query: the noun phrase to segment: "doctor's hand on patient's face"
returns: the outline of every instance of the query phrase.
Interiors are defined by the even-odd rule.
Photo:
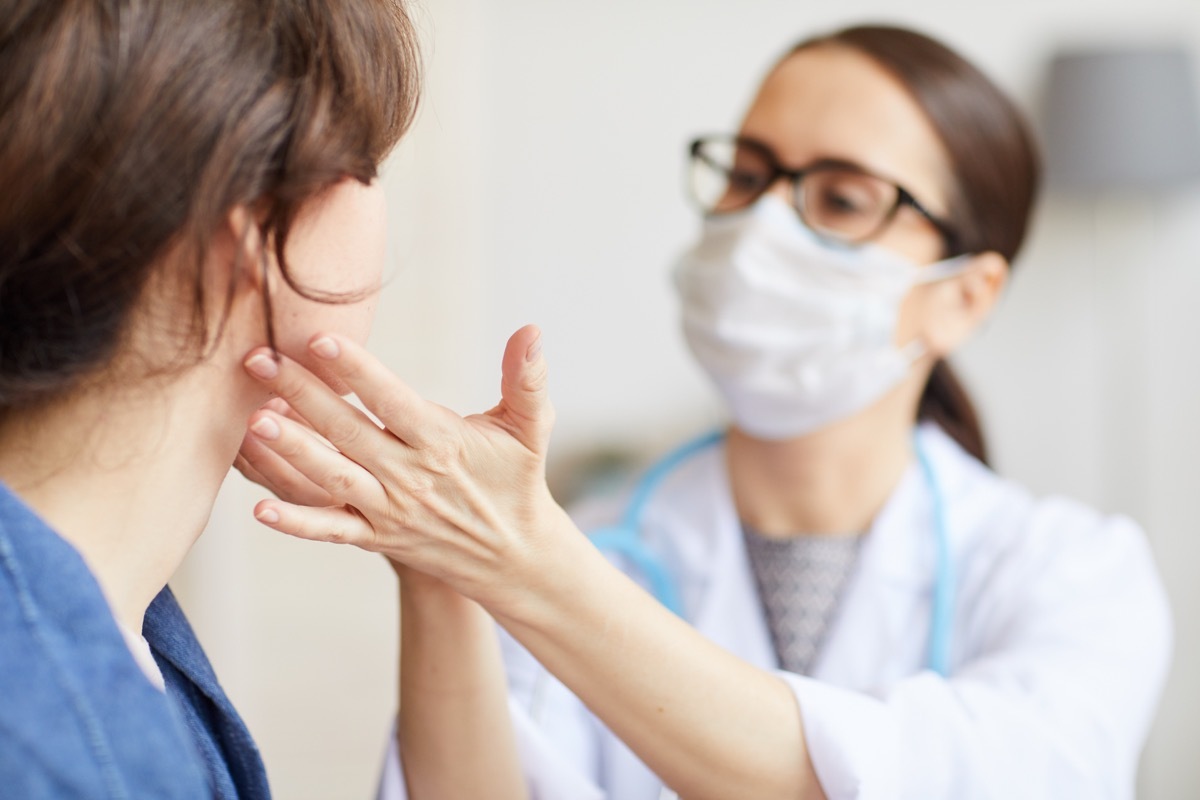
[[[332,496],[267,446],[258,436],[247,430],[233,466],[246,479],[268,490],[286,502],[307,506],[327,506],[334,503]],[[330,446],[282,397],[274,397],[261,408],[293,420],[326,446]]]
[[[564,517],[545,484],[545,458],[554,415],[546,393],[547,370],[537,329],[529,325],[511,336],[503,356],[501,402],[488,412],[464,418],[419,396],[360,346],[336,335],[317,335],[309,345],[314,355],[358,395],[364,406],[383,423],[381,427],[297,363],[260,347],[246,358],[246,370],[280,397],[254,414],[239,460],[239,470],[280,497],[258,503],[254,515],[269,527],[305,539],[352,544],[441,579],[460,592],[489,606],[504,606],[527,575],[540,568],[539,559],[547,535]]]

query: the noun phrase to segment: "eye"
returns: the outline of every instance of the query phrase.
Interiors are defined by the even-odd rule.
[[[763,187],[766,177],[760,173],[739,169],[735,167],[726,172],[730,191],[749,193],[756,192]]]
[[[829,173],[824,175],[818,174],[812,175],[811,196],[815,203],[814,210],[823,215],[840,216],[877,215],[886,203],[885,193],[875,181],[853,173]]]
[[[867,199],[861,196],[856,196],[851,192],[846,192],[830,189],[823,193],[820,201],[821,207],[826,213],[843,214],[853,214],[864,213],[867,203]]]
[[[851,170],[830,169],[813,171],[806,176],[801,188],[801,204],[805,220],[814,229],[836,238],[855,240],[868,236],[886,221],[897,200],[897,191],[892,184],[867,174]]]

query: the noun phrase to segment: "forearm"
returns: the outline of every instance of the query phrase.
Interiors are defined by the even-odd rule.
[[[508,710],[505,677],[493,621],[481,607],[441,583],[410,572],[401,581],[401,655],[398,739],[409,796],[415,800],[489,797],[506,800],[527,797]]]
[[[497,619],[672,788],[685,798],[762,797],[823,798],[806,751],[800,716],[792,692],[783,680],[728,653],[673,615],[612,566],[572,527],[554,539],[561,543],[523,599]]]

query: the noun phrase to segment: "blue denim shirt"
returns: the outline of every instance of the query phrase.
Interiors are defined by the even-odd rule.
[[[97,582],[78,553],[0,483],[0,796],[33,800],[46,798],[267,799],[269,791],[262,761],[250,735],[218,683],[209,661],[168,587],[148,607],[143,632],[164,675],[167,693],[155,689],[135,662]]]

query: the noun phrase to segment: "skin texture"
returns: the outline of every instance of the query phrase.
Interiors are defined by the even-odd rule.
[[[364,343],[371,325],[385,257],[386,203],[382,188],[347,179],[305,204],[289,238],[286,254],[291,278],[308,293],[340,293],[353,302],[318,302],[293,290],[255,232],[249,209],[236,208],[214,237],[205,268],[210,296],[223,297],[231,279],[235,290],[222,335],[201,363],[146,378],[146,368],[170,365],[187,342],[173,340],[174,321],[190,313],[189,291],[162,278],[151,285],[135,314],[129,344],[86,389],[49,406],[7,415],[0,426],[0,478],[81,553],[99,583],[118,621],[128,630],[140,633],[146,608],[171,577],[207,523],[217,492],[235,458],[249,476],[300,502],[322,505],[333,502],[329,492],[272,470],[271,451],[244,440],[246,419],[271,399],[271,390],[243,370],[244,353],[265,338],[264,293],[269,291],[274,311],[272,319],[281,357],[297,359],[322,377],[321,388],[334,397],[349,390],[306,346],[315,329],[333,330],[348,343]],[[462,737],[451,754],[443,737],[411,737],[417,752],[415,797],[518,797],[523,794],[504,694],[503,670],[491,620],[477,605],[433,578],[409,573],[402,582],[404,638],[402,696],[440,705],[447,713],[429,719],[457,724],[471,712],[476,739]],[[460,781],[444,767],[476,750],[481,766],[495,761],[488,786]],[[456,653],[467,655],[466,668],[447,678],[438,667]],[[452,712],[459,679],[471,685],[458,716]],[[449,775],[449,779],[420,782],[427,762],[432,776]],[[157,275],[173,274],[171,254]],[[431,636],[444,626],[458,637]],[[272,406],[290,413],[277,399]]]
[[[82,554],[103,589],[121,624],[140,632],[145,609],[174,572],[205,526],[218,490],[242,442],[245,420],[270,397],[269,392],[247,376],[240,366],[246,349],[261,341],[266,324],[263,314],[264,277],[258,266],[262,242],[245,233],[249,216],[245,209],[235,209],[224,228],[216,232],[205,268],[215,297],[221,297],[232,279],[235,293],[224,334],[201,364],[148,377],[146,368],[173,364],[185,342],[174,339],[172,320],[187,317],[192,299],[186,289],[162,280],[152,283],[134,317],[128,343],[111,366],[76,393],[51,404],[7,414],[0,426],[0,478]],[[382,191],[350,182],[332,188],[306,208],[289,243],[289,257],[298,278],[320,269],[329,282],[371,290],[378,286],[383,254]],[[374,300],[337,307],[304,299],[287,287],[272,260],[265,275],[280,313],[276,328],[287,351],[305,358],[305,342],[316,326],[336,329],[356,340],[364,339]],[[173,275],[169,262],[180,254],[168,254],[159,275]],[[341,253],[337,263],[324,267],[329,252]]]
[[[714,646],[609,565],[554,502],[545,486],[545,455],[553,413],[546,395],[546,367],[535,328],[516,332],[504,353],[501,402],[487,413],[463,418],[424,400],[354,343],[332,334],[314,337],[306,363],[318,357],[383,423],[383,429],[345,403],[294,360],[270,361],[260,350],[250,354],[246,368],[289,405],[265,409],[253,418],[244,453],[264,483],[298,487],[290,498],[260,502],[255,513],[265,525],[302,538],[346,543],[383,553],[478,603],[570,688],[669,785],[685,797],[823,797],[804,740],[801,711],[784,681]],[[767,535],[794,536],[797,531],[858,532],[867,528],[911,461],[911,432],[919,395],[935,358],[952,352],[986,317],[1003,287],[1008,265],[996,254],[979,254],[964,275],[916,289],[905,300],[896,342],[923,341],[927,354],[900,385],[866,411],[806,437],[782,442],[758,440],[734,428],[728,436],[728,454],[737,509],[742,519]],[[824,157],[847,159],[899,182],[935,213],[945,213],[950,195],[946,157],[928,122],[900,84],[866,58],[850,50],[828,46],[793,55],[767,77],[741,130],[773,147],[786,166],[797,168]],[[460,672],[454,703],[401,710],[401,732],[429,725],[450,749],[456,737],[478,742],[478,727],[498,725],[496,717],[437,718],[442,710],[470,707],[464,696],[495,709],[499,681],[478,680],[477,665],[454,655],[448,641],[471,652],[474,623],[434,631],[425,646],[449,654],[440,668]],[[938,260],[941,241],[928,222],[904,209],[876,243],[922,264]],[[434,771],[470,772],[474,762],[464,752],[446,765],[431,757],[405,768],[424,770],[434,787]],[[306,504],[302,493],[330,500]],[[784,183],[772,189],[787,197]]]

